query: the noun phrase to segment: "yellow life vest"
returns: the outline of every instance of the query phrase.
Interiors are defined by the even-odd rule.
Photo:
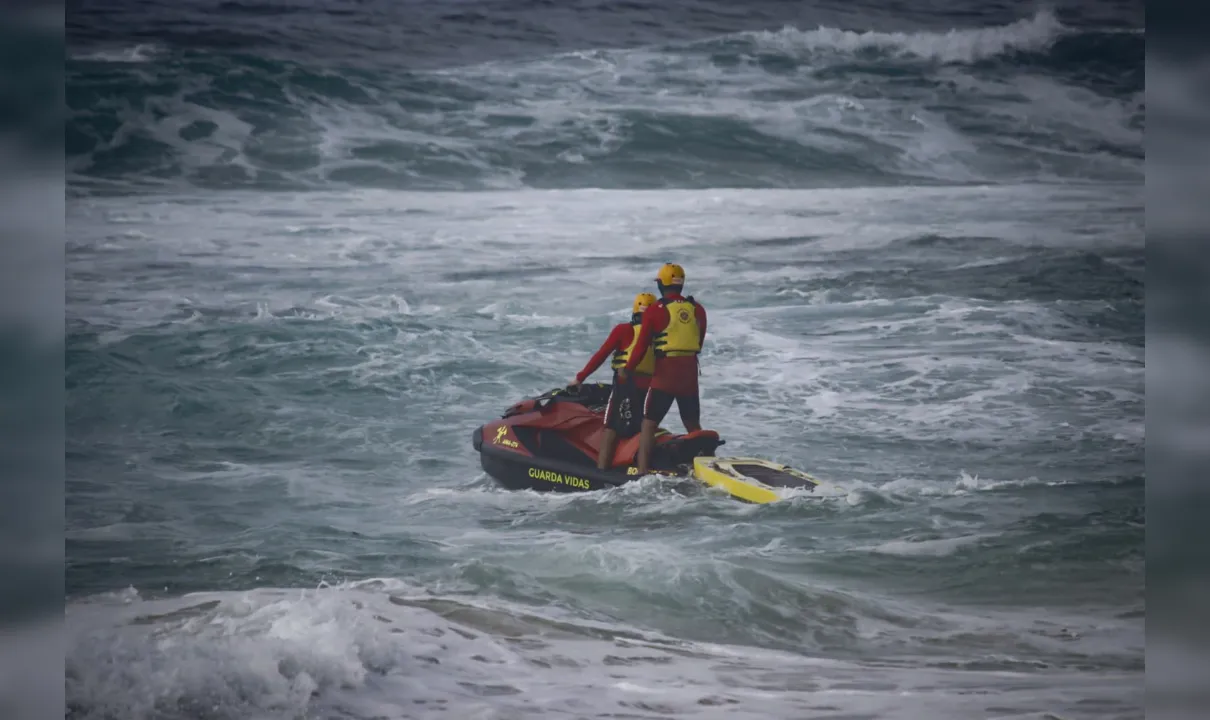
[[[625,367],[637,343],[641,323],[631,322],[632,339],[628,347],[623,350],[614,352],[611,367],[615,370]],[[655,356],[653,346],[649,344],[644,356],[635,368],[634,373],[650,376],[654,373]]]
[[[662,331],[656,334],[652,341],[657,357],[676,357],[697,355],[701,350],[701,337],[700,328],[696,318],[696,304],[692,297],[670,301],[661,298],[658,302],[666,308],[669,316],[668,326]]]

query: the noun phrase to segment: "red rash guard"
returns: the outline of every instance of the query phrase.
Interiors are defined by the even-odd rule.
[[[619,323],[613,328],[608,337],[584,367],[576,376],[577,381],[582,383],[589,376],[594,373],[611,353],[624,351],[630,344],[633,338],[633,331],[630,323]],[[631,370],[629,374],[638,389],[646,390],[650,383],[650,377],[636,373]]]
[[[656,358],[654,376],[649,386],[675,395],[695,395],[698,391],[698,361],[695,355],[688,356]],[[657,303],[652,305],[644,312],[638,340],[633,353],[626,366],[626,370],[633,374],[633,369],[645,352],[653,336],[666,328],[670,319],[668,311],[664,306]],[[707,324],[706,310],[698,303],[695,307],[695,313],[700,332],[699,342],[704,346]],[[672,292],[666,296],[666,301],[683,300],[681,293]]]

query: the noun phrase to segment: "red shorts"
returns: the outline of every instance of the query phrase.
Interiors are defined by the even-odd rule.
[[[699,368],[696,356],[679,357],[657,358],[653,377],[650,387],[664,392],[674,396],[698,396],[698,386]]]

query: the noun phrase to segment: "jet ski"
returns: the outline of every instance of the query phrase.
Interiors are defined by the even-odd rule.
[[[636,461],[640,435],[618,438],[612,462],[607,470],[597,468],[597,456],[604,428],[604,414],[612,386],[604,383],[587,383],[574,387],[557,388],[512,404],[498,420],[488,422],[472,431],[472,446],[480,455],[482,470],[504,487],[514,490],[577,492],[609,489],[639,478]],[[757,458],[716,458],[715,450],[726,443],[715,430],[704,429],[679,435],[658,427],[649,467],[654,474],[691,478],[722,489],[738,499],[758,504],[780,500],[779,488],[815,489],[820,481],[800,471]]]

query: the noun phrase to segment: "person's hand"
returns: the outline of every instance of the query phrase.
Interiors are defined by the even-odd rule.
[[[581,380],[573,378],[573,380],[566,386],[569,388],[575,388],[581,385]]]
[[[628,373],[624,368],[617,371],[618,380],[623,383],[628,382]]]

